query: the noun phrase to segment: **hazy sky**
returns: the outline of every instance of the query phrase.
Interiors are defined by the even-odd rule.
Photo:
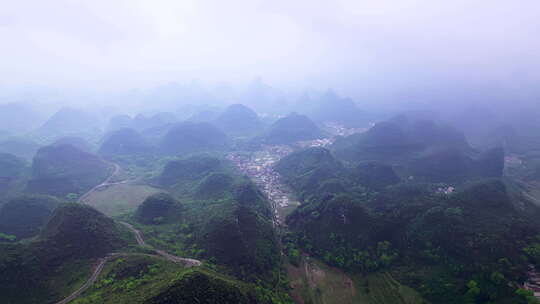
[[[478,84],[489,85],[498,84],[515,88],[537,84],[540,77],[540,1],[536,0],[374,0],[370,1],[354,0],[128,0],[2,0],[0,7],[0,85],[9,86],[31,83],[59,87],[113,88],[146,87],[169,82],[196,79],[209,82],[243,82],[259,75],[267,82],[281,86],[334,87],[345,94],[362,97],[391,91],[396,94],[410,90],[430,89],[442,85]]]

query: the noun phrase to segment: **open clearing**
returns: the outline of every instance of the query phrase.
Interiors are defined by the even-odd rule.
[[[109,216],[116,216],[133,211],[149,196],[156,193],[163,192],[163,190],[146,185],[130,184],[115,184],[92,192],[85,200],[88,205],[92,206],[103,213]]]
[[[365,276],[360,275],[350,276],[338,269],[328,266],[309,256],[304,256],[298,268],[289,264],[287,266],[292,289],[291,295],[297,304],[303,304],[418,304],[427,303],[412,289],[400,284],[387,273],[376,273]]]
[[[344,273],[337,269],[332,268],[310,257],[304,256],[299,266],[288,265],[289,278],[293,289],[291,294],[296,303],[331,304],[346,304],[359,303],[354,300],[356,293],[355,286],[352,280]]]

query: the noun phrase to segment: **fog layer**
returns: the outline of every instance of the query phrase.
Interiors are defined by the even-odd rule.
[[[448,100],[449,92],[470,96],[469,92],[481,90],[496,96],[506,95],[516,99],[530,99],[538,82],[540,64],[538,59],[540,21],[538,14],[540,3],[534,0],[512,1],[462,0],[441,2],[424,0],[382,1],[281,1],[243,0],[223,1],[211,0],[189,1],[156,0],[152,1],[56,0],[50,1],[25,0],[4,2],[0,11],[0,35],[3,45],[0,49],[0,82],[5,96],[11,89],[20,92],[23,87],[59,88],[64,96],[68,90],[86,89],[89,93],[76,93],[80,100],[99,91],[119,91],[134,88],[148,88],[174,82],[190,82],[194,79],[207,83],[245,83],[257,76],[283,89],[331,88],[356,99],[368,101],[388,100],[417,101]]]

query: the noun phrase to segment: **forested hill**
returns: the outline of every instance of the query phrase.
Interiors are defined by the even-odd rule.
[[[287,219],[287,223],[292,231],[289,248],[296,246],[330,264],[350,272],[363,274],[389,272],[395,278],[419,291],[425,298],[434,303],[481,303],[486,300],[498,303],[521,303],[514,290],[522,281],[530,263],[534,263],[537,258],[531,246],[536,246],[539,225],[529,217],[515,193],[500,178],[487,179],[473,175],[468,175],[453,187],[438,181],[427,183],[399,177],[394,171],[392,162],[361,162],[357,164],[344,164],[337,160],[330,151],[322,148],[311,148],[288,155],[274,166],[303,202]],[[473,294],[470,290],[473,285],[479,290]]]

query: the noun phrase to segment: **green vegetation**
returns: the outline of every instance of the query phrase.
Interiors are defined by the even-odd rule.
[[[295,113],[292,113],[285,117],[278,120],[271,125],[268,130],[260,139],[260,141],[266,144],[289,144],[304,140],[311,140],[321,138],[323,134],[321,130],[306,116]]]
[[[339,139],[328,149],[317,147],[301,150],[281,158],[274,168],[293,193],[295,202],[277,211],[285,221],[284,227],[274,222],[274,211],[266,197],[248,177],[241,174],[222,155],[232,147],[226,135],[236,136],[236,145],[285,144],[322,137],[321,131],[305,116],[293,114],[279,120],[260,138],[245,139],[259,131],[262,125],[255,113],[243,106],[233,105],[213,121],[222,131],[208,123],[174,123],[174,118],[167,114],[116,121],[115,130],[103,139],[100,154],[122,167],[110,181],[115,183],[92,192],[84,201],[109,215],[130,223],[140,230],[149,245],[177,256],[203,260],[203,266],[187,269],[161,258],[149,249],[135,245],[133,233],[90,206],[75,203],[84,193],[108,179],[113,168],[99,157],[86,152],[78,138],[68,137],[39,150],[34,160],[27,192],[52,194],[59,198],[31,195],[19,196],[11,180],[23,185],[28,177],[26,164],[12,155],[0,154],[0,183],[9,179],[11,192],[3,195],[0,213],[0,303],[54,302],[80,287],[88,278],[97,259],[108,256],[109,260],[95,284],[73,303],[291,303],[293,297],[298,303],[327,304],[338,303],[395,304],[534,303],[534,296],[519,287],[527,278],[530,263],[540,268],[540,226],[534,221],[540,213],[538,200],[530,199],[538,174],[537,155],[524,157],[528,166],[506,167],[507,177],[519,177],[519,181],[503,177],[504,151],[500,147],[480,152],[471,148],[461,133],[449,127],[428,121],[398,117],[378,124],[367,132]],[[342,110],[329,108],[317,120],[330,121]],[[342,109],[352,109],[350,103],[343,99]],[[30,290],[22,296],[17,290],[21,288]],[[134,129],[118,128],[122,123]]]
[[[180,265],[169,262],[155,256],[139,255],[130,255],[126,256],[121,256],[107,263],[102,273],[95,284],[79,298],[72,302],[75,304],[106,303],[142,303],[152,295],[157,293],[168,286],[169,282],[175,278],[178,272],[183,271],[183,269]]]
[[[8,244],[4,243],[0,243],[0,269],[3,275],[0,278],[0,302],[5,303],[18,303],[22,304],[45,303],[57,301],[66,296],[81,285],[89,277],[92,261],[85,259],[79,259],[70,257],[68,260],[61,260],[51,259],[46,256],[40,251],[44,248],[34,243],[27,245],[22,245],[18,243]]]
[[[202,180],[197,187],[195,195],[198,199],[218,199],[224,196],[225,193],[229,190],[235,180],[229,174],[223,173],[211,173]]]
[[[348,127],[359,127],[366,126],[368,122],[366,114],[358,108],[354,101],[349,98],[344,98],[340,97],[333,91],[330,90],[321,96],[317,97],[313,97],[306,95],[301,98],[296,107],[299,109],[299,112],[304,113],[317,122],[327,122],[338,123]]]
[[[241,104],[232,104],[224,112],[219,115],[215,121],[215,124],[224,132],[232,136],[246,136],[255,135],[262,131],[263,125],[258,116],[253,110]]]
[[[73,302],[74,304],[121,303],[137,304],[188,303],[209,303],[213,304],[230,303],[291,303],[281,301],[276,298],[268,298],[268,291],[253,284],[242,282],[231,277],[220,274],[203,266],[196,269],[185,269],[178,265],[163,260],[154,256],[134,255],[119,257],[106,266],[97,283],[81,297]]]
[[[105,189],[100,189],[100,191],[96,191],[85,198],[85,203],[93,207],[108,216],[117,216],[128,213],[134,212],[146,198],[154,194],[162,192],[163,190],[142,184],[131,184],[126,183],[122,184],[118,184],[109,186]]]
[[[91,264],[98,258],[126,246],[132,239],[131,234],[111,220],[90,207],[72,203],[67,203],[57,207],[50,220],[36,239],[25,243],[0,243],[0,271],[4,274],[0,278],[0,303],[40,303],[54,302],[64,297],[83,284],[90,275]],[[24,294],[20,292],[21,288],[25,290]]]
[[[80,150],[86,152],[92,152],[93,148],[91,144],[83,138],[75,136],[68,136],[57,139],[52,145],[71,145]]]
[[[327,149],[315,147],[291,154],[284,158],[275,166],[275,170],[280,173],[286,183],[290,184],[299,194],[300,199],[316,193],[323,181],[335,180],[344,173],[342,164],[336,160]]]
[[[437,303],[483,303],[487,301],[502,303],[518,300],[513,286],[520,283],[527,268],[523,248],[533,240],[538,228],[523,211],[519,196],[510,191],[503,182],[497,179],[477,181],[474,175],[469,176],[455,194],[443,194],[444,184],[422,184],[409,181],[400,183],[390,166],[378,167],[370,163],[349,168],[336,161],[328,151],[320,148],[312,148],[288,155],[275,166],[303,202],[286,220],[292,232],[283,239],[292,263],[298,263],[298,249],[302,250],[332,265],[357,274],[367,274],[389,272],[397,281],[417,289],[427,300]],[[493,151],[480,158],[491,164],[490,158],[501,158],[500,151]],[[527,249],[531,257],[536,250]]]
[[[0,152],[12,154],[22,158],[28,161],[32,160],[37,151],[41,147],[36,143],[27,139],[17,138],[11,138],[4,141],[0,142]]]
[[[159,148],[161,152],[167,155],[184,155],[192,153],[222,150],[226,149],[228,145],[228,139],[226,135],[214,126],[208,123],[190,123],[187,122],[178,124],[172,128],[167,133],[161,140],[159,144]]]
[[[414,290],[397,282],[390,273],[385,272],[366,274],[367,275],[346,273],[336,268],[328,266],[314,258],[309,256],[301,256],[297,266],[289,265],[288,271],[292,289],[291,293],[294,299],[298,302],[318,304],[353,304],[357,303],[366,304],[385,304],[389,303],[398,304],[417,304],[428,303]]]
[[[500,148],[493,148],[482,153],[473,150],[467,142],[463,134],[447,126],[437,124],[427,120],[410,121],[405,117],[398,117],[389,121],[379,123],[366,132],[339,139],[332,145],[332,150],[338,158],[352,163],[369,162],[374,161],[395,167],[397,172],[404,178],[414,178],[416,182],[447,183],[462,183],[471,179],[489,178],[502,176],[504,164],[504,150]]]
[[[130,126],[132,128],[140,131],[153,129],[158,128],[172,124],[176,122],[177,120],[176,116],[172,113],[166,112],[161,112],[151,115],[139,114],[134,117],[131,121]]]
[[[171,161],[166,164],[161,174],[157,179],[157,183],[164,186],[171,186],[180,182],[184,182],[199,179],[211,172],[220,169],[223,163],[219,159],[205,155],[198,155],[185,159]]]
[[[67,258],[80,257],[101,257],[128,244],[118,225],[112,220],[89,206],[73,203],[67,203],[60,206],[56,209],[51,218],[41,233],[40,238],[46,244],[54,244],[54,248],[47,248],[55,252],[54,256]]]
[[[29,171],[27,165],[25,161],[13,155],[6,153],[0,152],[0,197],[5,196],[14,195],[21,191],[23,187]]]
[[[396,184],[400,182],[400,178],[396,174],[391,166],[380,163],[374,162],[367,162],[358,164],[352,171],[351,174],[351,178],[356,181],[363,186],[369,189],[373,190],[378,191],[382,190],[388,186]]]
[[[248,296],[242,293],[241,289],[232,282],[217,278],[200,271],[194,271],[183,273],[179,278],[175,280],[169,288],[145,302],[148,304],[188,303],[202,300],[205,303],[225,304],[230,303],[246,304],[250,302]]]
[[[166,225],[159,229],[161,235],[167,230],[166,235],[172,233],[170,241],[182,252],[213,260],[217,263],[228,267],[231,272],[247,279],[252,279],[256,276],[265,277],[272,276],[271,272],[277,267],[278,260],[276,243],[270,218],[269,203],[248,180],[237,175],[226,161],[204,155],[191,157],[187,159],[171,161],[164,169],[158,180],[169,187],[170,191],[182,201],[184,209],[181,213],[179,221],[174,225]]]
[[[384,272],[372,274],[363,277],[357,278],[356,285],[358,289],[360,303],[384,304],[388,303],[419,304],[429,303],[424,299],[414,290],[407,286],[403,285],[394,279],[390,273]]]
[[[6,153],[0,153],[0,180],[7,179],[16,178],[23,174],[26,167],[26,163],[21,159],[13,155]]]
[[[408,173],[418,179],[426,181],[435,182],[460,183],[475,178],[482,178],[501,177],[503,173],[504,161],[504,152],[502,148],[495,148],[487,151],[475,158],[468,157],[463,153],[456,149],[448,149],[434,152],[424,157],[416,159],[410,163]]]
[[[240,181],[234,188],[233,193],[233,197],[238,204],[255,210],[266,218],[270,218],[272,212],[266,197],[264,195],[257,187],[257,186],[250,181]]]
[[[127,155],[148,154],[154,151],[152,146],[136,131],[132,129],[124,128],[122,129],[116,130],[105,136],[101,145],[99,149],[99,154],[104,155]]]
[[[37,235],[42,227],[46,224],[54,210],[60,203],[58,199],[46,196],[23,196],[12,199],[2,206],[0,210],[0,232],[5,234],[12,235],[19,239],[31,237]]]
[[[370,161],[397,162],[409,159],[428,149],[451,147],[457,148],[462,151],[469,151],[470,148],[463,134],[449,127],[436,124],[431,121],[414,121],[410,122],[406,117],[399,117],[392,120],[379,123],[364,133],[352,135],[346,138],[342,138],[335,143],[333,147],[338,157],[351,161]]]
[[[158,193],[152,195],[145,199],[143,203],[138,207],[134,217],[143,224],[158,224],[169,223],[175,220],[181,215],[182,205],[167,193]]]
[[[86,138],[92,138],[101,132],[100,131],[99,120],[91,114],[79,109],[65,107],[59,110],[53,115],[35,132],[34,136],[38,137],[43,142],[51,142],[64,136],[76,136]]]
[[[223,272],[249,282],[258,282],[261,288],[273,288],[280,279],[280,261],[276,238],[271,221],[270,205],[262,193],[248,180],[237,173],[227,161],[205,155],[200,155],[183,159],[170,161],[164,168],[162,174],[154,180],[159,183],[177,199],[181,201],[182,208],[176,208],[173,198],[160,195],[160,199],[149,198],[137,211],[133,218],[143,224],[137,224],[147,238],[147,242],[158,248],[162,248],[176,255],[205,259]],[[275,296],[274,292],[268,292]]]
[[[56,145],[41,148],[35,156],[32,166],[32,180],[29,181],[27,190],[33,193],[48,194],[63,197],[70,193],[82,194],[104,181],[110,174],[111,167],[99,157],[89,153],[81,151],[70,145]]]

